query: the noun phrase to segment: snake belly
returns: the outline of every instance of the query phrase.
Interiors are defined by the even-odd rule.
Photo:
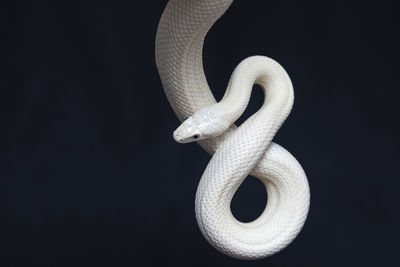
[[[278,95],[284,90],[288,92],[282,100],[271,104],[266,100],[262,108],[239,127],[232,125],[227,131],[215,138],[199,141],[200,146],[213,156],[201,179],[197,190],[195,207],[197,222],[202,233],[209,243],[224,254],[240,259],[259,259],[275,254],[291,243],[301,230],[308,214],[310,199],[309,187],[306,175],[297,160],[285,149],[271,140],[291,110],[293,100],[292,85],[285,71],[278,63],[266,57],[256,56],[244,60],[235,70],[231,78],[227,93],[231,87],[243,81],[260,84],[267,94]],[[161,17],[157,31],[155,49],[157,66],[165,93],[170,104],[180,121],[183,121],[201,108],[213,105],[216,101],[208,85],[203,68],[202,55],[204,38],[211,27],[231,5],[232,0],[170,0]],[[230,210],[230,202],[236,191],[248,174],[257,178],[265,185],[268,196],[268,202],[262,214],[254,221],[246,223],[236,220]]]

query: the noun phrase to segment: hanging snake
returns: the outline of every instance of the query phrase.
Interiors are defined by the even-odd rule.
[[[300,164],[287,150],[272,141],[274,136],[291,111],[294,98],[293,88],[290,78],[281,65],[272,59],[264,56],[254,56],[244,59],[234,70],[222,100],[217,103],[208,85],[203,68],[202,57],[204,38],[211,27],[229,7],[233,0],[170,0],[161,17],[157,31],[155,45],[156,63],[167,98],[177,116],[182,123],[173,134],[174,139],[181,143],[196,142],[207,151],[213,155],[202,176],[197,189],[195,203],[196,218],[201,232],[209,243],[224,254],[240,259],[260,259],[271,255],[283,249],[297,236],[304,224],[309,208],[310,196],[307,178]],[[256,177],[265,185],[268,197],[268,202],[262,214],[254,221],[247,223],[240,222],[231,214],[230,203],[237,189],[248,175]],[[263,89],[265,97],[262,107],[238,127],[234,123],[246,109],[254,83]]]

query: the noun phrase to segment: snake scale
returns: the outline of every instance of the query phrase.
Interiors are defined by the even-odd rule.
[[[157,31],[155,47],[156,63],[167,98],[177,116],[182,123],[174,133],[175,140],[184,143],[195,141],[208,152],[213,155],[202,176],[197,189],[195,204],[196,217],[200,230],[209,243],[224,254],[240,259],[260,259],[271,255],[283,249],[297,236],[304,224],[309,210],[310,195],[307,178],[300,164],[286,149],[271,141],[291,110],[294,98],[292,84],[287,72],[275,61],[265,56],[255,56],[244,59],[234,70],[222,100],[217,103],[209,87],[203,70],[202,53],[205,36],[211,27],[228,9],[233,0],[170,0],[161,17]],[[249,174],[262,181],[266,188],[268,196],[268,202],[262,214],[254,221],[247,223],[237,221],[230,211],[230,203],[237,189]],[[260,85],[264,89],[265,96],[264,105],[238,128],[234,123],[246,109],[254,83]]]

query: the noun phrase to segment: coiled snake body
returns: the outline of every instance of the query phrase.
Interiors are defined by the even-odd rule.
[[[213,156],[208,165],[200,181],[196,195],[195,210],[199,228],[208,242],[221,252],[233,257],[243,259],[258,259],[274,254],[288,245],[296,236],[302,228],[308,213],[310,196],[306,175],[298,162],[286,149],[271,141],[275,134],[290,112],[293,102],[293,88],[289,77],[283,68],[272,59],[262,56],[255,56],[245,59],[237,66],[232,75],[223,99],[217,104],[208,86],[202,65],[202,52],[205,35],[216,20],[229,8],[233,0],[169,0],[160,21],[156,37],[156,62],[165,92],[172,107],[182,124],[174,133],[174,138],[181,143],[196,141]],[[230,210],[230,202],[239,186],[249,174],[258,178],[264,183],[268,196],[268,203],[262,214],[254,222],[242,223],[235,219]],[[239,128],[233,124],[240,116],[248,104],[253,84],[258,84],[263,88],[266,97],[262,108],[248,119]]]

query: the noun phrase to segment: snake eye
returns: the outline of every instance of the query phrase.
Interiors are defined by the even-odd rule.
[[[193,136],[194,139],[198,139],[199,138],[199,134],[198,136],[197,134]]]

